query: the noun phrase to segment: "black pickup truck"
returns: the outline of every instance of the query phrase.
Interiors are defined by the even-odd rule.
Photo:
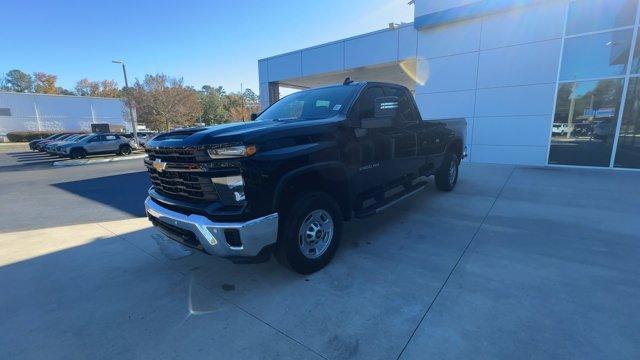
[[[466,120],[423,121],[410,91],[402,86],[387,83],[347,81],[343,84],[301,91],[284,97],[247,123],[236,123],[196,129],[179,130],[159,135],[147,143],[145,163],[153,183],[145,204],[148,219],[170,238],[192,248],[240,262],[267,261],[272,253],[283,263],[299,273],[311,273],[322,268],[331,260],[340,242],[343,221],[377,214],[398,201],[422,189],[428,176],[434,175],[436,187],[443,191],[451,191],[457,183],[459,163],[465,155],[464,137]]]

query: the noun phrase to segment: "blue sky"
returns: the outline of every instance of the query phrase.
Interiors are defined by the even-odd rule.
[[[257,0],[179,1],[107,1],[53,1],[3,0],[2,33],[2,55],[0,59],[0,74],[16,67],[28,73],[42,71],[58,75],[58,85],[71,89],[78,79],[86,77],[92,80],[113,79],[123,86],[121,68],[111,63],[112,59],[125,59],[130,79],[141,78],[147,73],[162,72],[172,76],[184,77],[186,83],[198,88],[205,84],[220,85],[231,91],[239,90],[241,81],[246,86],[258,91],[257,59],[383,28],[390,22],[409,22],[413,20],[413,5],[407,5],[408,0],[383,0],[261,1]]]

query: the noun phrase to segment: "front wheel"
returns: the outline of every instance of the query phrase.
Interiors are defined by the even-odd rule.
[[[452,191],[456,184],[458,179],[459,165],[459,161],[456,155],[452,153],[448,153],[440,168],[435,175],[435,180],[437,189],[441,191]]]
[[[85,150],[81,149],[72,149],[70,153],[70,158],[73,159],[81,159],[86,157],[87,155]]]
[[[132,153],[132,149],[130,146],[126,145],[119,147],[119,150],[118,154],[120,155],[127,156],[131,154]]]
[[[310,274],[323,268],[330,262],[336,251],[339,244],[342,230],[342,215],[339,207],[335,200],[328,194],[320,192],[313,192],[299,197],[290,208],[283,211],[280,226],[276,255],[280,262],[301,274]]]

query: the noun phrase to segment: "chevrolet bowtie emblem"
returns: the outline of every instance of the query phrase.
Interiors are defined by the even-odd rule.
[[[155,159],[153,162],[153,168],[159,172],[163,172],[165,169],[167,165],[167,163],[165,162],[163,162],[159,159]]]

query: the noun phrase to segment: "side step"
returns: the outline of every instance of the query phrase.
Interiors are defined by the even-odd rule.
[[[420,182],[418,183],[406,188],[402,191],[390,196],[382,201],[361,209],[355,212],[354,216],[357,218],[365,218],[377,214],[384,212],[385,210],[399,202],[411,196],[416,194],[425,188],[426,184],[425,182]]]

